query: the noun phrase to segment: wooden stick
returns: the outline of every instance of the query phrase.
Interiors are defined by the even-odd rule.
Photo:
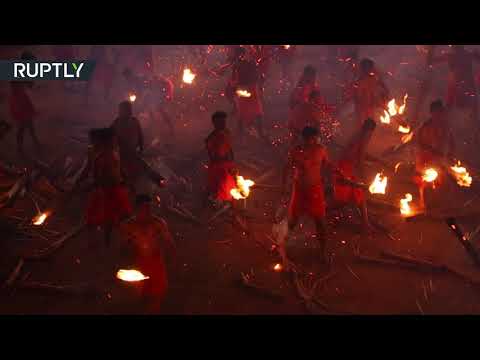
[[[26,259],[35,260],[44,259],[48,257],[57,250],[64,245],[65,242],[79,234],[86,226],[86,223],[82,223],[71,231],[64,235],[64,236],[47,247],[41,250],[23,257]]]
[[[467,253],[472,259],[477,266],[480,266],[480,259],[479,255],[463,231],[455,218],[446,218],[446,222],[449,227],[453,232],[461,244],[465,249]]]
[[[208,225],[221,215],[227,211],[232,207],[231,203],[228,203],[225,205],[215,213],[210,218],[207,222]]]
[[[17,264],[10,275],[9,276],[4,285],[4,287],[9,287],[13,284],[20,274],[22,268],[24,264],[24,259],[22,258],[20,258]]]
[[[174,207],[170,206],[167,206],[166,209],[171,213],[179,216],[183,218],[184,219],[194,222],[196,224],[204,225],[197,219],[197,218],[189,216],[178,209]]]

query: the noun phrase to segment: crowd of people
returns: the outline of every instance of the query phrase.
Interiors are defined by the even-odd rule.
[[[337,104],[328,104],[317,81],[317,69],[311,65],[306,66],[290,94],[286,126],[289,136],[288,151],[283,168],[282,187],[285,194],[290,194],[287,219],[289,231],[293,231],[302,216],[309,216],[315,223],[319,248],[319,262],[329,262],[326,250],[327,235],[326,214],[328,209],[349,206],[358,208],[365,231],[372,232],[367,210],[365,189],[359,184],[364,182],[364,157],[377,124],[378,111],[386,108],[391,96],[382,75],[373,60],[359,57],[359,47],[331,47],[329,62],[340,56],[348,58],[350,83],[341,102]],[[118,116],[108,128],[90,129],[89,136],[88,163],[71,192],[91,175],[94,185],[85,206],[85,221],[93,229],[100,226],[104,229],[106,246],[110,245],[113,227],[119,226],[133,238],[138,254],[138,266],[152,278],[147,290],[160,303],[167,290],[166,259],[175,255],[175,246],[165,220],[151,214],[151,196],[141,192],[136,184],[140,174],[146,171],[141,157],[144,149],[143,129],[139,121],[134,115],[132,102],[127,100],[119,103]],[[224,94],[231,106],[230,112],[216,111],[211,117],[213,129],[204,142],[209,161],[205,197],[213,207],[225,202],[235,203],[230,191],[236,186],[235,144],[243,146],[247,129],[254,128],[265,147],[271,145],[264,117],[264,87],[273,59],[281,66],[282,87],[293,82],[292,68],[297,50],[295,45],[261,46],[232,45],[226,47],[226,63],[212,70],[219,77],[230,71]],[[473,63],[479,61],[480,54],[466,50],[463,46],[454,45],[448,53],[436,56],[433,47],[429,48],[425,63],[427,71],[431,71],[433,65],[445,61],[449,66],[448,93],[446,101],[436,100],[430,104],[431,117],[420,122],[412,143],[416,144],[416,171],[415,182],[418,186],[421,205],[425,209],[424,192],[426,184],[418,175],[425,169],[453,156],[455,152],[453,137],[447,114],[455,107],[469,108],[476,125],[478,113]],[[173,116],[164,109],[163,104],[173,99],[173,83],[167,78],[150,73],[147,77],[149,84],[147,92],[144,78],[131,69],[125,69],[123,75],[138,97],[145,97],[134,106],[141,106],[154,117],[158,114],[168,126],[170,137],[175,135]],[[9,103],[11,119],[16,129],[17,148],[19,156],[24,156],[24,132],[28,131],[38,151],[43,147],[35,132],[35,107],[29,95],[32,82],[12,82]],[[325,129],[350,101],[354,106],[355,132],[336,160],[332,159],[325,144]],[[111,91],[113,75],[109,67],[104,65],[105,47],[95,46],[91,55],[97,62],[95,73],[85,90],[85,100],[89,102],[90,86],[101,84],[107,99]],[[71,47],[55,48],[57,58],[72,58]],[[197,47],[193,53],[203,65],[208,55],[203,47]],[[122,220],[133,214],[132,195],[137,209],[134,221],[120,225]],[[288,256],[283,242],[279,251],[288,270]],[[329,183],[333,189],[332,201],[327,201],[326,187]],[[159,186],[168,186],[162,177],[152,180]],[[20,59],[27,60],[36,59],[31,53],[23,53]],[[146,69],[152,66],[151,54],[145,56]],[[236,121],[236,131],[229,130]]]

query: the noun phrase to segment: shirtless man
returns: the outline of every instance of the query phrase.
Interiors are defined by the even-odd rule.
[[[135,217],[132,221],[122,224],[121,229],[130,239],[134,248],[136,263],[143,274],[151,278],[144,281],[143,293],[145,300],[148,301],[152,311],[158,312],[168,290],[168,283],[167,264],[168,260],[174,260],[176,256],[176,251],[172,236],[165,220],[154,216],[151,210],[151,198],[146,195],[138,195],[136,198],[136,205],[137,209]]]
[[[359,68],[359,78],[351,84],[347,89],[343,106],[350,101],[353,100],[355,108],[355,114],[356,122],[360,127],[367,118],[374,118],[378,110],[386,107],[387,102],[389,98],[389,91],[384,82],[381,76],[375,67],[375,63],[369,59],[364,59],[360,61]]]
[[[443,179],[442,172],[438,170],[443,167],[444,160],[448,157],[452,157],[455,147],[453,135],[449,126],[446,114],[446,110],[441,100],[435,100],[430,106],[431,118],[426,122],[421,127],[413,140],[417,145],[416,154],[416,170],[417,174],[414,179],[419,189],[420,204],[420,208],[426,209],[424,195],[424,191],[427,184],[422,179],[422,175],[427,168],[436,168],[439,175],[434,184],[441,185]]]
[[[452,51],[448,53],[431,57],[431,64],[433,65],[438,63],[447,62],[449,70],[446,106],[450,108],[458,107],[459,108],[469,108],[471,111],[471,115],[475,123],[478,122],[478,113],[477,90],[473,70],[473,62],[480,63],[480,54],[478,51],[472,52],[468,51],[461,45],[452,45]]]
[[[326,148],[318,143],[318,129],[306,126],[302,132],[303,144],[295,147],[290,151],[288,159],[283,175],[283,186],[285,193],[287,190],[287,181],[290,173],[293,173],[293,185],[288,214],[288,227],[290,232],[294,229],[302,215],[307,215],[313,219],[315,223],[317,233],[317,237],[320,247],[321,261],[326,263],[326,208],[324,192],[324,183],[322,173],[326,170],[332,170],[334,166],[329,162]],[[285,247],[285,243],[280,244],[280,253],[284,262],[288,265],[288,261]]]

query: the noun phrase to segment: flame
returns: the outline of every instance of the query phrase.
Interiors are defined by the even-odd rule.
[[[248,98],[251,97],[251,93],[246,90],[238,89],[236,92],[236,94],[240,97],[244,97]]]
[[[433,182],[436,180],[438,176],[438,172],[434,169],[433,168],[429,168],[425,170],[423,176],[422,175],[422,180],[425,182]]]
[[[395,174],[398,170],[398,169],[402,162],[398,162],[395,166],[394,170]]]
[[[452,166],[451,169],[453,170],[453,174],[455,177],[458,185],[462,187],[470,187],[472,182],[472,178],[469,174],[466,168],[462,166],[460,161],[458,161],[456,165]]]
[[[380,118],[381,122],[386,124],[390,124],[390,115],[385,109],[384,112],[385,116],[380,116]]]
[[[403,99],[403,105],[402,105],[398,108],[398,112],[400,115],[403,114],[406,108],[406,101],[408,97],[408,93],[406,94],[405,95]]]
[[[129,97],[129,101],[133,103],[134,102],[136,101],[136,95],[134,94],[130,94]]]
[[[188,84],[192,84],[196,76],[197,75],[190,70],[192,69],[187,68],[183,70],[183,79],[182,77],[183,82]]]
[[[281,264],[279,263],[278,263],[274,266],[273,270],[274,268],[274,271],[279,272],[283,270],[283,268]]]
[[[250,187],[254,185],[255,184],[252,180],[246,179],[245,179],[241,176],[236,176],[236,188],[232,189],[231,189],[230,193],[234,199],[238,200],[242,199],[246,199],[249,195],[250,191]]]
[[[395,98],[391,99],[388,103],[387,106],[388,110],[384,110],[385,116],[380,116],[380,119],[382,123],[390,124],[390,118],[397,115],[398,114],[402,115],[405,111],[406,107],[406,101],[408,97],[408,94],[405,94],[403,98],[403,104],[399,106],[396,102]],[[398,130],[402,132],[400,129]]]
[[[397,107],[395,99],[393,99],[389,101],[387,107],[388,105],[388,112],[390,116],[394,116],[396,115],[398,110],[398,105]]]
[[[400,133],[409,134],[411,129],[409,125],[404,126],[400,125],[399,124],[398,130]]]
[[[400,200],[400,211],[402,215],[410,215],[412,214],[412,210],[409,204],[413,199],[412,195],[410,193],[406,193],[404,198]]]
[[[413,137],[413,132],[411,132],[401,137],[401,141],[403,144],[407,143],[411,141]]]
[[[150,278],[147,276],[143,275],[140,271],[132,269],[133,270],[127,270],[121,269],[117,272],[116,276],[118,279],[129,282],[136,282],[145,280]]]
[[[44,212],[40,214],[33,218],[32,222],[34,226],[35,225],[38,226],[43,224],[47,218],[49,214],[48,212]]]
[[[290,47],[290,45],[283,45],[284,49],[287,49],[287,51]]]
[[[388,180],[388,178],[381,173],[377,173],[375,178],[369,188],[369,192],[373,194],[385,194],[386,192],[386,188]]]

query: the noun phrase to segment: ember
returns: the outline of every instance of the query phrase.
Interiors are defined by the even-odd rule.
[[[472,182],[472,178],[469,174],[465,167],[461,166],[461,162],[459,160],[456,165],[452,166],[451,169],[453,170],[453,174],[456,179],[458,185],[462,187],[470,187]]]
[[[438,175],[438,173],[435,169],[431,168],[429,168],[425,170],[423,176],[422,175],[422,180],[425,182],[429,182],[429,183],[433,182],[437,179]]]
[[[251,93],[246,90],[238,89],[236,92],[236,94],[240,97],[244,97],[248,98],[251,97]]]
[[[43,224],[47,218],[49,214],[47,213],[49,212],[44,212],[40,214],[33,218],[32,222],[33,224],[34,225],[38,226]]]
[[[183,70],[183,79],[182,77],[183,82],[188,84],[192,84],[196,76],[191,70],[192,69],[187,68]]]
[[[410,132],[411,130],[409,125],[404,126],[400,125],[399,124],[398,131],[405,134],[411,133]]]
[[[411,133],[413,132],[409,133],[401,137],[401,141],[403,144],[407,143],[411,141],[413,137],[413,133]]]
[[[231,189],[230,193],[233,197],[235,200],[246,199],[249,195],[250,191],[250,187],[254,185],[255,184],[252,180],[246,179],[245,179],[241,176],[236,176],[236,188],[232,189]]]
[[[411,215],[412,215],[412,210],[409,204],[413,199],[412,195],[410,193],[406,193],[404,198],[400,200],[400,210],[401,214],[406,216]]]
[[[134,102],[136,101],[136,95],[134,94],[130,94],[129,97],[129,101],[133,103]]]
[[[277,263],[274,267],[274,271],[279,272],[283,270],[283,268],[281,264],[279,263]]]
[[[373,194],[384,194],[386,193],[386,189],[388,178],[382,174],[381,173],[377,173],[375,178],[369,188],[369,192]]]
[[[129,282],[136,282],[145,280],[150,278],[147,276],[143,275],[140,271],[136,270],[127,270],[121,269],[117,272],[116,276],[118,279]]]

